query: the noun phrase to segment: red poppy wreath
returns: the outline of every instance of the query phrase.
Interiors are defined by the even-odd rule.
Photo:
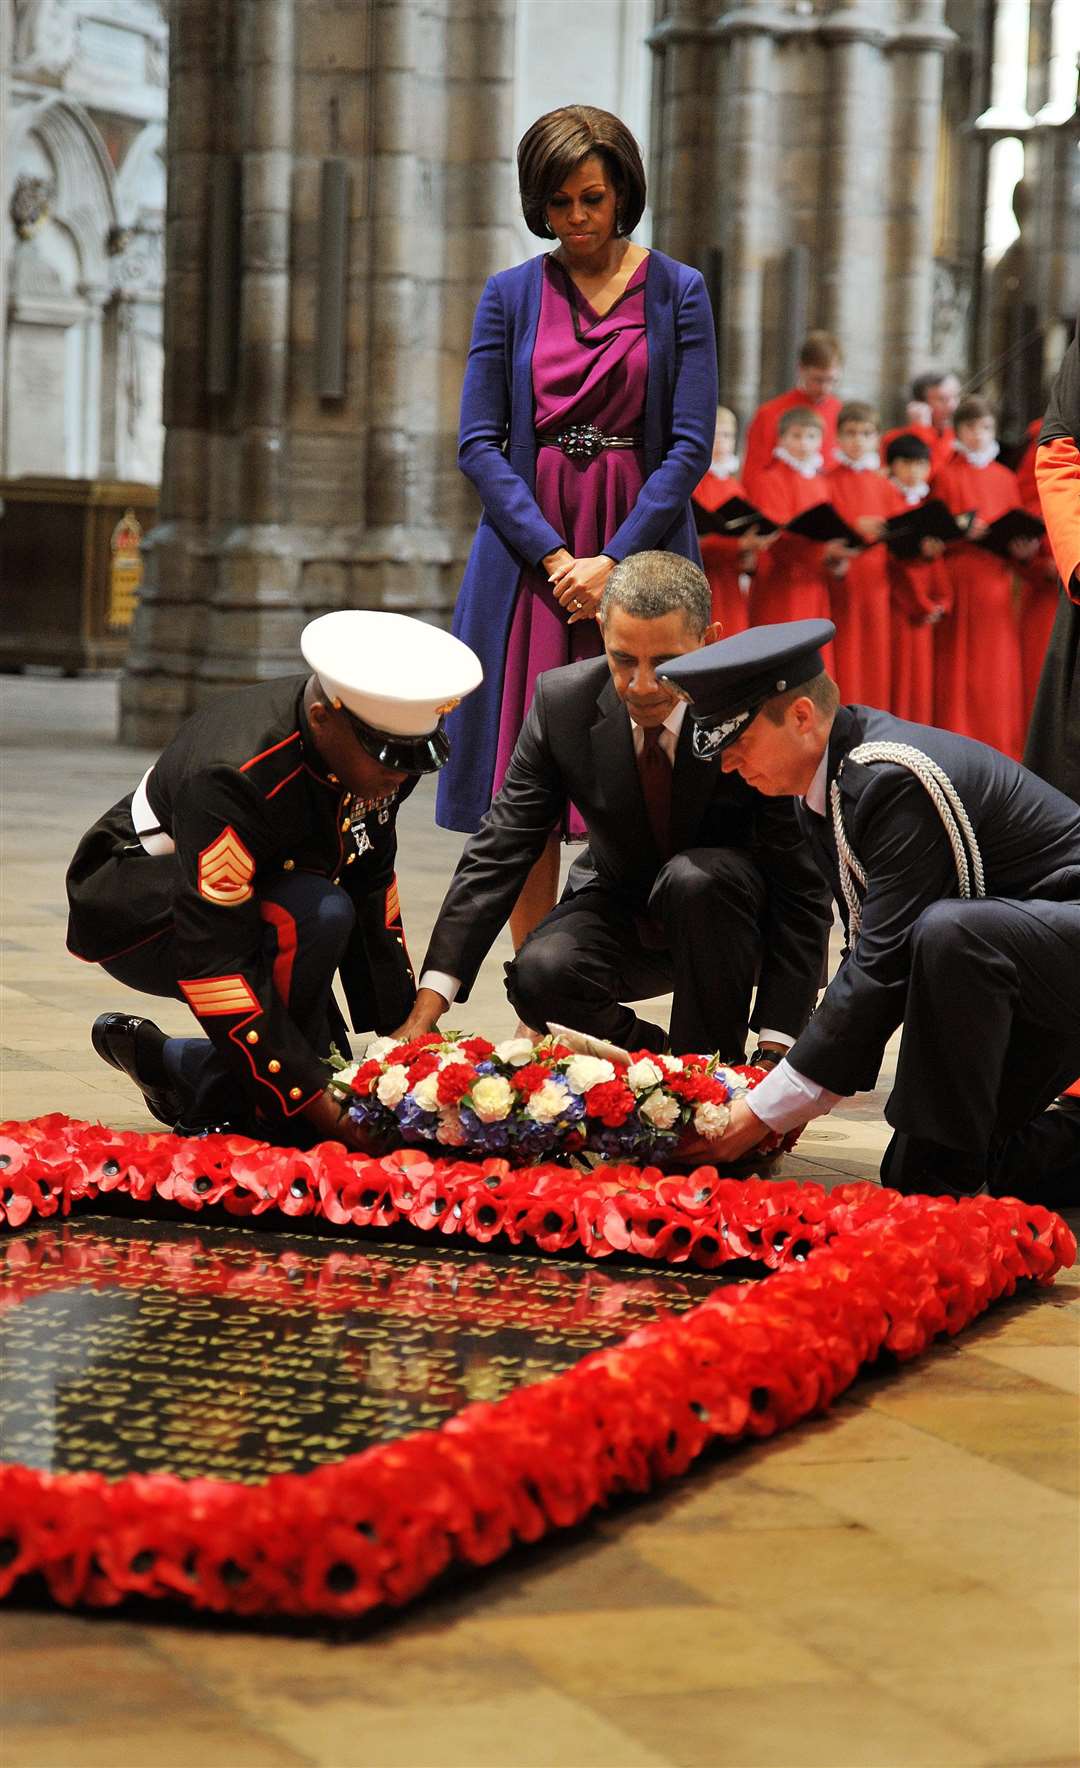
[[[631,1331],[499,1395],[457,1405],[433,1428],[413,1428],[350,1455],[330,1447],[306,1472],[274,1472],[255,1480],[137,1471],[113,1478],[91,1466],[52,1472],[27,1464],[0,1464],[0,1593],[34,1579],[60,1604],[113,1605],[134,1593],[212,1611],[275,1616],[352,1616],[409,1600],[455,1563],[488,1564],[515,1545],[582,1521],[595,1507],[681,1472],[712,1443],[770,1435],[824,1408],[882,1353],[907,1361],[1025,1283],[1046,1284],[1075,1257],[1076,1241],[1057,1215],[1010,1199],[903,1198],[874,1184],[815,1185],[720,1178],[709,1166],[667,1177],[654,1168],[601,1165],[586,1174],[558,1164],[515,1166],[500,1156],[472,1163],[404,1149],[377,1159],[352,1156],[333,1142],[302,1153],[219,1135],[195,1141],[111,1131],[57,1116],[0,1127],[0,1212],[7,1226],[35,1231],[7,1241],[2,1273],[12,1320],[37,1292],[75,1283],[149,1295],[159,1309],[183,1310],[196,1292],[226,1293],[231,1307],[256,1293],[287,1319],[363,1314],[371,1248],[266,1258],[259,1249],[215,1255],[211,1244],[152,1246],[137,1236],[124,1249],[56,1224],[76,1206],[107,1214],[111,1192],[148,1211],[158,1201],[218,1217],[322,1217],[323,1231],[422,1229],[453,1261],[464,1247],[569,1253],[596,1261],[617,1252],[681,1271],[685,1295]],[[378,1303],[422,1318],[442,1289],[431,1259],[420,1283],[402,1266]],[[505,1319],[486,1272],[470,1275],[462,1314],[481,1332]],[[715,1288],[698,1302],[699,1275],[740,1259],[771,1273],[762,1281]],[[570,1289],[545,1301],[540,1323],[554,1332],[583,1305]],[[142,1434],[162,1464],[153,1411],[143,1411]],[[442,1290],[461,1294],[460,1271]]]

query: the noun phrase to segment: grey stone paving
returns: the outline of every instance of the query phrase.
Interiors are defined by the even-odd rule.
[[[69,679],[43,674],[0,677],[0,1107],[2,1117],[21,1118],[57,1110],[126,1128],[147,1128],[150,1122],[134,1089],[96,1057],[88,1041],[94,1016],[112,1006],[148,1013],[171,1032],[190,1032],[192,1022],[181,1004],[136,995],[65,952],[64,868],[85,826],[139,780],[154,753],[116,744],[118,681],[109,675]],[[401,814],[399,879],[408,943],[418,964],[464,838],[434,827],[433,786],[424,781]],[[784,1173],[824,1181],[874,1176],[889,1133],[880,1113],[887,1091],[863,1095],[804,1132],[798,1153],[786,1158]],[[515,1021],[502,990],[502,968],[512,951],[505,931],[491,952],[468,1004],[447,1019],[495,1038],[509,1035]],[[892,1051],[881,1080],[892,1079]],[[663,1015],[660,1002],[649,1016]]]

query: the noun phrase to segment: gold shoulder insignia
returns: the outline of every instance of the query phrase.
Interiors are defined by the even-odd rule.
[[[254,894],[252,882],[255,872],[255,861],[231,825],[227,825],[219,837],[198,856],[198,891],[206,899],[222,906],[239,906],[251,900]]]

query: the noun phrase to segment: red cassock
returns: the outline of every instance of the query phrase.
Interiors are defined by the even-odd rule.
[[[892,660],[891,685],[891,709],[896,716],[926,725],[934,722],[934,624],[952,605],[951,584],[942,558],[901,560],[889,555],[890,625]],[[904,508],[910,507],[898,491]]]
[[[931,473],[936,474],[948,463],[955,445],[955,431],[950,425],[940,432],[931,426],[908,424],[887,431],[880,438],[879,448],[881,459],[885,461],[888,445],[901,435],[912,435],[923,441],[930,450]]]
[[[822,421],[824,428],[822,451],[825,464],[832,462],[836,437],[836,421],[843,402],[834,395],[827,395],[818,401],[812,400],[806,393],[794,388],[762,404],[751,419],[744,438],[743,481],[749,488],[760,473],[769,468],[778,439],[779,421],[784,412],[799,406],[808,407]],[[751,488],[750,495],[756,502],[756,494]]]
[[[824,545],[782,532],[768,548],[759,554],[757,570],[750,589],[749,614],[751,626],[807,618],[830,618],[830,587],[823,560]],[[775,459],[756,479],[750,499],[773,521],[782,524],[815,505],[829,501],[829,485],[822,473],[806,477],[783,461]],[[833,673],[832,646],[828,648],[826,667]]]
[[[887,549],[879,543],[871,545],[849,563],[845,575],[830,579],[831,616],[837,628],[835,642],[836,676],[842,700],[895,711],[891,701],[890,596]],[[839,463],[825,474],[831,503],[850,526],[856,527],[860,516],[883,520],[901,512],[905,507],[901,493],[877,470],[858,471]]]
[[[962,542],[950,546],[944,557],[953,595],[952,613],[938,625],[935,661],[935,723],[992,745],[1017,760],[1021,756],[1024,724],[1019,628],[1014,601],[1014,564],[974,544]],[[973,510],[988,523],[1021,504],[1016,475],[996,461],[980,469],[956,453],[933,481],[933,491],[955,515]]]
[[[1025,730],[1030,717],[1057,608],[1059,591],[1058,575],[1048,537],[1044,535],[1038,552],[1028,564],[1017,566],[1021,581],[1020,628]],[[1042,418],[1033,421],[1028,427],[1026,448],[1017,468],[1017,479],[1023,507],[1041,520],[1043,515],[1035,473],[1035,457]]]
[[[747,595],[740,586],[740,541],[734,537],[708,534],[700,536],[702,562],[712,591],[712,621],[720,623],[723,637],[746,629],[749,620]],[[720,478],[710,471],[704,477],[693,493],[693,502],[706,510],[716,510],[733,497],[746,498],[743,482],[735,477]]]
[[[1057,436],[1044,443],[1038,450],[1034,468],[1042,514],[1047,526],[1047,536],[1060,578],[1071,598],[1080,604],[1080,451],[1072,437]],[[1080,1098],[1080,1078],[1066,1092]]]

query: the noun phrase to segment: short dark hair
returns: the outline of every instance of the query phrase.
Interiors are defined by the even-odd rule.
[[[948,378],[957,378],[954,370],[946,369],[926,371],[915,378],[911,385],[911,395],[913,400],[920,402],[925,402],[927,394],[931,388],[939,385]]]
[[[617,606],[636,618],[656,619],[681,611],[696,637],[702,635],[711,621],[711,590],[705,574],[696,564],[678,554],[659,551],[645,551],[628,556],[617,564],[608,577],[601,599],[599,617],[603,627],[612,608]]]
[[[824,330],[812,330],[806,336],[799,351],[798,362],[800,367],[828,368],[839,365],[842,360],[841,348],[836,338],[830,333]]]
[[[549,240],[555,236],[546,219],[547,204],[569,175],[591,154],[597,154],[604,162],[617,194],[616,223],[619,234],[630,234],[642,216],[647,198],[646,180],[640,149],[632,133],[620,119],[605,110],[586,105],[569,105],[545,114],[532,124],[518,143],[517,159],[521,205],[526,225],[533,234]]]
[[[824,423],[819,413],[809,406],[797,406],[789,408],[780,415],[777,427],[777,437],[782,437],[788,429],[796,425],[811,426],[824,433]]]
[[[959,402],[953,415],[954,429],[966,422],[976,421],[986,417],[994,417],[994,410],[989,402],[975,395],[968,395]]]
[[[886,464],[891,464],[897,460],[912,460],[929,462],[932,456],[930,447],[924,440],[910,432],[906,431],[892,438],[887,445],[885,453]]]
[[[875,408],[865,401],[849,401],[842,406],[837,416],[837,430],[849,423],[871,423],[876,428],[880,427],[879,415]]]
[[[818,710],[826,716],[832,717],[838,709],[840,702],[839,688],[833,678],[824,671],[804,683],[773,696],[764,703],[761,710],[768,721],[778,726],[782,723],[788,707],[801,697],[808,697]]]

